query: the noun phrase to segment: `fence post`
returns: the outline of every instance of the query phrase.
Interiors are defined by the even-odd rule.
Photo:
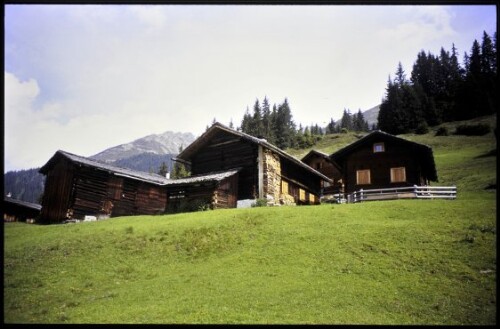
[[[414,187],[414,193],[416,198],[418,198],[418,187],[416,184],[412,187]]]
[[[360,201],[363,201],[364,200],[363,189],[360,189]]]

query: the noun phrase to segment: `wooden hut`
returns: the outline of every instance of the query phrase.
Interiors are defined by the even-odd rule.
[[[46,180],[40,217],[41,222],[48,223],[56,223],[68,219],[83,219],[87,216],[94,216],[98,218],[102,218],[126,215],[152,214],[163,213],[166,205],[167,193],[164,187],[167,179],[159,175],[140,172],[114,166],[62,151],[57,151],[54,156],[38,171],[46,176]]]
[[[330,199],[328,198],[333,198],[335,194],[343,193],[343,186],[342,175],[340,169],[336,163],[331,160],[329,155],[316,150],[312,150],[304,156],[301,161],[328,177],[333,181],[333,184],[323,180],[321,185],[323,198]]]
[[[201,210],[206,208],[215,209],[233,208],[237,207],[238,175],[239,169],[232,170],[201,175],[178,179],[173,179],[166,183],[167,195],[167,205],[166,212],[170,213]]]
[[[24,221],[28,222],[32,222],[36,220],[40,214],[41,205],[33,203],[15,199],[9,197],[5,197],[2,208],[4,222]]]
[[[355,142],[330,155],[331,160],[338,165],[341,170],[346,191],[349,194],[361,189],[370,189],[391,188],[418,185],[428,185],[430,181],[437,181],[437,174],[432,149],[428,146],[397,137],[381,131],[374,131]]]
[[[215,123],[202,135],[179,154],[175,160],[186,164],[193,175],[204,175],[212,172],[232,170],[239,167],[237,194],[237,200],[244,200],[267,199],[268,204],[318,204],[323,180],[332,183],[331,179],[263,139],[258,138],[229,128],[219,123]]]

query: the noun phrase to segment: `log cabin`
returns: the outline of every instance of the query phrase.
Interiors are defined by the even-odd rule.
[[[214,123],[209,129],[180,153],[174,160],[185,164],[193,175],[202,175],[214,172],[232,170],[239,168],[237,184],[234,191],[237,202],[244,202],[250,200],[265,199],[268,205],[305,204],[318,204],[321,195],[322,181],[332,183],[331,179],[263,139],[252,136],[232,129],[219,123]]]
[[[87,216],[93,216],[99,219],[118,216],[139,215],[149,215],[197,210],[206,208],[215,209],[236,207],[236,200],[239,168],[180,179],[169,179],[159,175],[146,173],[118,167],[63,151],[58,151],[39,171],[47,176],[40,215],[40,223],[57,223],[70,219],[83,219]]]
[[[40,219],[41,223],[57,223],[67,219],[83,219],[87,216],[94,216],[99,219],[103,218],[127,215],[156,214],[164,212],[167,198],[167,193],[164,186],[167,180],[163,176],[130,170],[80,156],[60,150],[38,171],[46,176]]]
[[[326,181],[322,181],[321,185],[322,189],[322,194],[324,199],[333,199],[336,194],[343,193],[343,186],[342,175],[340,169],[337,164],[333,162],[328,154],[315,150],[311,150],[300,160],[309,166],[315,169],[324,175],[333,180],[333,184]]]
[[[374,131],[332,154],[330,158],[341,169],[343,181],[345,185],[345,193],[349,194],[361,189],[369,189],[390,188],[419,185],[429,185],[431,181],[438,182],[437,174],[432,149],[428,146],[407,140],[378,130]]]

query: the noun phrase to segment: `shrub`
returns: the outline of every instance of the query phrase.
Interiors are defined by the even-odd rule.
[[[340,132],[343,134],[347,134],[348,133],[348,129],[346,128],[342,128]]]
[[[449,132],[447,128],[445,127],[440,127],[436,132],[435,136],[448,136],[449,134]]]
[[[266,207],[267,205],[267,199],[261,198],[262,199],[257,199],[255,203],[252,204],[252,207]]]
[[[427,134],[429,132],[429,128],[426,122],[422,122],[420,123],[419,123],[415,131],[416,134],[420,135]]]
[[[474,125],[461,125],[456,128],[455,135],[476,136],[480,136],[488,134],[491,130],[491,127],[487,124],[478,124]]]

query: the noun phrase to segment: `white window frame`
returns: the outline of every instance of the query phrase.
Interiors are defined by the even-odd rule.
[[[374,143],[373,146],[373,153],[380,153],[385,152],[385,146],[384,142],[379,142],[381,143]]]

